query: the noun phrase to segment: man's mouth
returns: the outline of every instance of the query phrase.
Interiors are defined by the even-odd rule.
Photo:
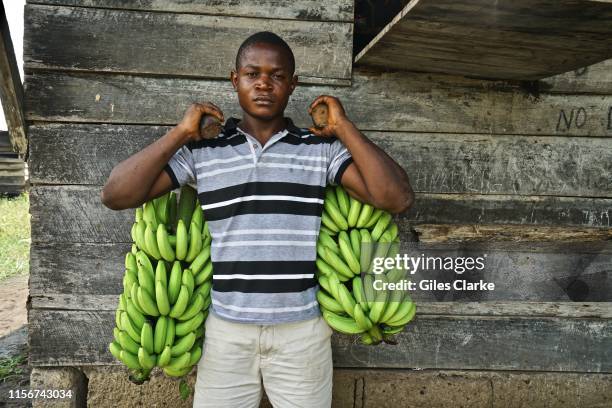
[[[257,97],[252,100],[258,105],[269,105],[273,104],[273,100],[271,98],[265,97]]]

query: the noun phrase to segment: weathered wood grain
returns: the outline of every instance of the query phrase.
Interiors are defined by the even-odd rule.
[[[23,88],[14,51],[9,27],[4,7],[4,4],[0,4],[0,100],[4,113],[6,124],[9,130],[9,136],[13,150],[21,155],[26,155],[28,141],[27,143],[26,126],[23,110]],[[6,184],[3,180],[0,184]]]
[[[298,86],[293,94],[285,112],[298,126],[311,126],[311,121],[306,108],[320,94],[330,94],[339,97],[350,119],[362,130],[492,134],[582,136],[612,136],[612,95],[591,95],[533,94],[521,89],[484,81],[471,81],[455,77],[399,73],[384,73],[362,70],[354,72],[352,87],[312,86]],[[229,81],[180,78],[165,78],[85,73],[38,72],[26,75],[26,118],[30,121],[47,121],[169,125],[176,125],[191,101],[212,101],[222,109],[226,116],[242,116],[236,95]]]
[[[86,7],[134,10],[218,15],[223,16],[237,16],[282,19],[310,20],[319,21],[335,21],[352,22],[354,18],[353,1],[345,0],[338,0],[326,1],[324,8],[319,1],[311,0],[299,0],[291,1],[265,0],[226,2],[215,0],[192,0],[152,1],[132,0],[119,2],[112,0],[28,0],[27,4],[41,4]]]
[[[454,280],[465,280],[469,282],[492,282],[496,288],[491,291],[458,291],[454,290],[428,291],[419,290],[409,293],[417,301],[527,301],[550,302],[566,301],[589,302],[612,302],[611,254],[592,252],[551,252],[507,251],[503,249],[473,248],[467,247],[460,250],[403,246],[401,252],[414,256],[484,257],[484,269],[456,273],[451,270],[427,270],[423,268],[409,278],[416,282],[427,280],[450,283]],[[31,251],[30,296],[45,296],[49,294],[62,294],[79,296],[118,295],[123,290],[122,283],[125,253],[130,249],[128,244],[111,244],[33,243]]]
[[[366,367],[411,368],[529,370],[538,371],[569,371],[603,373],[612,372],[612,322],[608,319],[574,319],[552,318],[436,316],[417,314],[416,318],[398,338],[399,344],[395,346],[383,345],[372,347],[359,345],[353,337],[335,334],[332,339],[335,367]],[[63,311],[31,309],[29,313],[29,324],[30,364],[35,366],[86,365],[118,364],[107,350],[108,344],[112,339],[112,329],[114,325],[114,313],[110,311],[91,312],[87,311]]]
[[[418,302],[419,313],[426,315],[489,316],[554,317],[569,317],[612,318],[612,302],[530,302],[518,301],[504,302],[500,301],[488,302],[424,302]],[[44,294],[31,296],[31,309],[43,309],[89,311],[115,311],[118,303],[118,295],[59,294],[53,293]]]
[[[612,199],[591,199],[570,197],[486,195],[438,194],[417,194],[415,204],[409,211],[398,218],[399,228],[407,233],[414,224],[424,223],[483,224],[514,224],[598,227],[611,227]],[[30,193],[30,206],[33,242],[49,242],[116,243],[127,242],[131,239],[129,233],[133,220],[133,210],[113,211],[103,206],[99,197],[101,186],[34,186]]]
[[[585,197],[612,196],[612,143],[607,139],[591,138],[503,136],[384,132],[366,132],[367,136],[394,158],[409,174],[414,191],[432,193],[464,193],[578,196]],[[165,134],[170,127],[47,124],[31,126],[29,130],[31,139],[30,168],[32,183],[55,184],[103,184],[115,165]],[[64,160],[55,160],[60,154]]]
[[[26,5],[24,29],[24,69],[48,69],[77,70],[217,78],[228,78],[231,70],[235,65],[236,53],[241,43],[252,33],[265,30],[277,32],[291,47],[296,58],[296,74],[309,77],[351,79],[353,23],[285,20],[237,17],[134,11],[35,5]]]
[[[413,0],[355,57],[356,64],[415,71],[438,72],[475,77],[501,79],[532,80],[546,77],[595,63],[612,57],[612,46],[609,39],[612,32],[612,4],[585,1],[570,2],[519,0],[496,1],[470,0],[459,2],[448,0]]]
[[[585,93],[594,94],[612,94],[612,58],[608,60],[561,74],[543,79],[538,82],[539,89],[543,92],[552,93],[579,94]]]

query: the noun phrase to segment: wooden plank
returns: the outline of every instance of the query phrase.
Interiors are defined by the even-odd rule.
[[[27,139],[24,115],[23,112],[23,88],[14,51],[9,28],[4,7],[4,4],[0,4],[0,99],[9,132],[9,136],[13,150],[21,155],[25,155],[27,150]]]
[[[427,315],[472,316],[511,316],[534,317],[569,317],[612,318],[612,302],[524,302],[520,301],[504,302],[497,301],[493,302],[425,302],[418,302],[419,313]],[[65,294],[47,293],[45,294],[31,296],[31,308],[38,309],[70,310],[85,311],[115,311],[118,303],[118,294],[109,295]]]
[[[607,139],[591,138],[499,136],[385,132],[366,132],[367,136],[394,158],[408,173],[415,191],[431,193],[458,193],[590,196],[612,196],[612,144]],[[31,139],[30,170],[32,183],[55,184],[103,184],[115,165],[165,134],[170,127],[47,124],[31,126],[29,131]],[[64,160],[54,160],[61,154]]]
[[[235,63],[236,53],[241,43],[251,34],[257,31],[270,30],[280,35],[292,48],[296,61],[296,74],[305,77],[350,79],[352,63],[352,23],[264,19],[239,17],[220,17],[206,15],[184,14],[36,5],[29,4],[25,10],[24,69],[51,69],[130,73],[215,78],[227,78]]]
[[[463,369],[529,370],[538,371],[569,371],[603,373],[612,372],[612,321],[608,319],[564,318],[480,317],[437,316],[418,314],[405,332],[398,336],[399,344],[395,346],[383,345],[372,347],[359,345],[353,337],[335,334],[332,339],[335,367],[359,367]],[[112,328],[114,324],[114,313],[110,311],[65,311],[30,309],[29,317],[30,364],[36,366],[55,366],[117,364],[107,350],[108,344],[112,339]]]
[[[543,79],[538,82],[538,87],[542,92],[553,93],[578,94],[586,93],[593,94],[604,94],[608,95],[612,94],[612,58],[608,60],[561,74]]]
[[[532,94],[525,90],[500,86],[483,81],[471,81],[455,77],[418,74],[385,73],[360,70],[354,72],[352,87],[304,86],[297,87],[285,112],[299,126],[311,126],[311,120],[307,113],[307,106],[320,94],[330,94],[340,98],[350,119],[363,131],[384,131],[532,135],[582,136],[612,136],[612,95],[588,95]],[[227,116],[242,117],[235,93],[229,81],[179,78],[165,78],[77,73],[37,72],[27,75],[26,113],[28,121],[47,121],[171,125],[178,123],[190,102],[197,100],[215,102]]]
[[[416,256],[484,257],[484,269],[467,271],[461,274],[448,270],[421,270],[410,277],[415,281],[433,280],[450,284],[454,280],[465,280],[471,282],[486,281],[496,285],[493,291],[463,291],[451,290],[429,291],[420,290],[412,292],[410,296],[419,301],[528,301],[551,302],[569,301],[586,302],[603,302],[612,301],[612,280],[609,266],[612,261],[612,254],[606,253],[569,251],[561,252],[508,251],[501,249],[464,248],[460,251],[403,245],[401,253]],[[121,293],[125,254],[129,249],[129,244],[84,244],[59,242],[46,244],[35,242],[31,249],[30,296],[42,296],[50,294],[91,295],[115,295]],[[401,239],[406,243],[408,231],[402,230]]]
[[[170,12],[227,16],[257,17],[261,18],[352,22],[354,18],[353,1],[345,0],[334,0],[325,2],[325,7],[321,7],[321,3],[314,0],[258,0],[246,2],[221,2],[213,0],[186,0],[156,1],[124,0],[120,2],[112,0],[27,0],[27,4],[39,4],[118,9],[147,11]]]
[[[561,2],[548,0],[511,0],[491,2],[483,0],[467,0],[459,2],[448,0],[413,0],[354,58],[357,64],[385,68],[444,73],[494,79],[535,80],[593,64],[612,57],[612,50],[609,39],[612,32],[612,4],[588,1]]]
[[[417,194],[415,205],[397,220],[402,231],[408,232],[414,224],[426,223],[461,224],[514,224],[598,227],[611,227],[612,199],[592,199],[569,197],[485,195],[435,194]],[[102,205],[99,197],[101,186],[34,186],[30,192],[30,206],[33,242],[47,242],[118,243],[130,241],[130,230],[135,210],[112,211]]]

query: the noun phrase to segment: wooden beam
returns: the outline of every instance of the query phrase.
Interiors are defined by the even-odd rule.
[[[525,0],[501,0],[493,2],[486,0],[412,0],[355,58],[356,64],[403,70],[443,73],[493,79],[536,80],[596,63],[612,57],[612,47],[610,40],[612,33],[612,3],[587,1]]]
[[[0,4],[0,96],[9,132],[10,141],[14,151],[20,155],[25,156],[27,152],[27,139],[24,115],[23,112],[23,88],[14,51],[7,19],[3,3]]]

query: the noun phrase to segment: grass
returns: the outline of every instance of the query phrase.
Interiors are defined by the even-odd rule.
[[[24,193],[19,196],[14,198],[0,197],[0,281],[9,277],[27,274],[29,270],[30,230],[29,197],[27,193]]]
[[[27,360],[26,354],[17,354],[19,355],[12,356],[8,358],[4,358],[0,359],[0,382],[4,381],[10,377],[23,374],[23,368],[22,366],[26,364]]]

